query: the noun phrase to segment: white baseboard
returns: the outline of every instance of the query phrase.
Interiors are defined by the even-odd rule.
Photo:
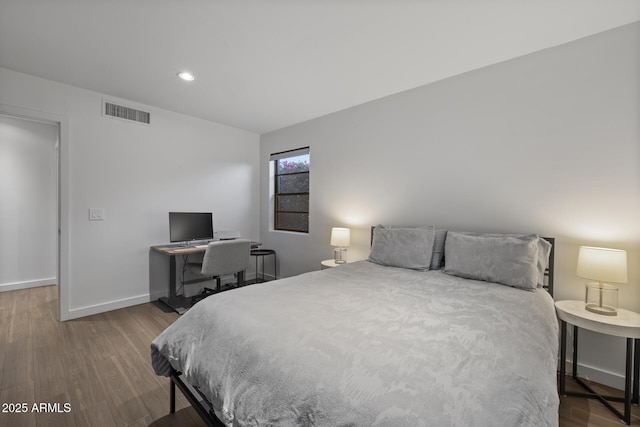
[[[69,315],[68,319],[74,319],[119,309],[150,302],[150,298],[149,294],[145,294],[134,297],[122,299],[105,303],[88,306],[69,310]]]
[[[50,278],[47,278],[27,281],[8,283],[4,284],[0,284],[0,292],[24,289],[43,286],[53,285],[57,284],[57,280],[54,276]]]
[[[623,374],[608,371],[598,368],[580,363],[578,363],[578,370],[577,368],[578,377],[620,390],[624,391],[625,385],[625,379]],[[573,363],[571,361],[567,361],[566,368],[566,374],[571,376]]]
[[[134,297],[83,307],[72,309],[70,309],[68,315],[65,319],[74,319],[88,316],[114,310],[145,303],[156,300],[161,296],[166,294],[156,292],[152,295],[148,294],[141,295]],[[250,280],[255,278],[255,273],[248,273],[244,280]],[[272,276],[266,274],[264,279],[273,280]]]

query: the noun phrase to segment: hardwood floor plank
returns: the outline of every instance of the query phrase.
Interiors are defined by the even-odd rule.
[[[12,310],[8,308],[0,308],[0,347],[6,345],[9,341],[9,333],[10,329],[11,321]],[[8,293],[6,292],[0,292],[0,295]]]
[[[102,360],[98,373],[98,379],[99,383],[104,389],[107,401],[111,410],[113,417],[118,425],[126,425],[132,423],[148,414],[148,411],[133,388],[127,375],[123,376],[115,361],[118,357],[113,356]]]
[[[169,381],[167,378],[166,383],[161,386],[142,395],[142,399],[150,414],[153,419],[158,419],[163,417],[169,413]],[[176,412],[190,407],[189,403],[180,392],[176,392]]]
[[[31,404],[35,401],[34,394],[34,385],[31,381],[30,383],[23,383],[19,385],[0,389],[0,403],[14,404],[26,404],[27,406],[24,412],[22,407],[18,413],[14,408],[9,408],[10,412],[6,413],[0,411],[0,426],[27,427],[37,426],[35,418],[31,412]]]
[[[68,389],[66,381],[66,377],[62,361],[65,356],[58,348],[52,346],[38,349],[34,349],[34,354],[33,356],[34,364],[33,368],[35,381],[35,398],[37,402],[55,402],[54,397],[65,393]]]
[[[78,426],[71,411],[72,407],[66,408],[64,404],[69,404],[70,400],[69,396],[66,392],[55,396],[52,396],[46,400],[40,400],[36,398],[36,405],[32,411],[32,415],[34,416],[38,427],[44,426],[49,427],[73,427]]]
[[[97,370],[101,365],[102,359],[91,359],[82,349],[68,353],[66,353],[63,362],[63,369],[66,375],[69,394],[74,410],[84,411],[101,403],[106,404],[106,395],[104,389],[98,385],[98,374]]]
[[[30,315],[28,311],[19,311],[12,309],[9,315],[9,321],[7,337],[7,342],[11,343],[19,340],[23,340],[30,339]]]
[[[127,427],[146,427],[153,421],[150,416],[146,416],[134,422],[127,425]]]
[[[27,383],[32,383],[35,379],[33,375],[33,353],[30,338],[26,335],[14,341],[7,343],[3,348],[4,357],[2,373],[2,382],[0,386],[3,389],[10,388]]]
[[[2,384],[4,384],[3,376],[4,374],[4,370],[6,355],[6,349],[9,343],[3,340],[2,320],[3,321],[2,315],[2,311],[0,311],[0,368],[0,391],[3,387]]]
[[[63,325],[54,318],[53,318],[47,305],[43,305],[33,310],[29,318],[30,335],[34,350],[47,347],[60,346],[61,341],[64,341],[65,337]],[[35,316],[36,312],[42,314],[41,316]]]
[[[14,299],[15,301],[15,296],[12,291],[7,291],[9,292],[0,292],[0,311],[10,309],[13,305]]]
[[[118,427],[112,415],[111,410],[106,400],[102,400],[81,410],[74,410],[73,412],[75,422],[78,427],[82,426],[85,427]]]
[[[160,418],[156,419],[153,423],[149,424],[149,427],[202,427],[207,425],[201,419],[193,408],[189,406],[190,407],[180,410],[176,410],[175,414],[168,414]]]
[[[147,392],[158,388],[163,383],[162,378],[157,376],[153,371],[150,361],[150,349],[148,343],[151,343],[146,336],[142,334],[133,334],[125,338],[127,351],[124,355],[115,362],[122,375],[128,378],[138,394],[143,394]]]
[[[26,289],[24,290],[10,291],[11,294],[15,292],[14,299],[10,307],[9,327],[8,336],[8,341],[11,342],[16,340],[16,336],[24,337],[28,335],[29,323],[29,293],[30,289]]]

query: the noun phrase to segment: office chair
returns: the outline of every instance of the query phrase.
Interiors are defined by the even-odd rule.
[[[221,284],[221,276],[235,273],[237,278],[237,287],[244,286],[244,272],[249,267],[251,242],[244,239],[235,239],[233,240],[225,240],[210,242],[207,247],[203,257],[202,263],[187,263],[187,269],[192,272],[201,274],[216,279],[216,292],[220,292]],[[205,297],[214,292],[212,289],[205,288],[201,297]]]

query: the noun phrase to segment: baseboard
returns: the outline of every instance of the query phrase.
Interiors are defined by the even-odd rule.
[[[577,368],[578,377],[591,381],[620,390],[624,391],[625,385],[625,379],[623,375],[580,363],[578,363],[578,370]],[[573,367],[573,363],[567,360],[566,369],[567,375],[571,375]]]
[[[68,319],[74,319],[88,316],[137,305],[150,302],[150,294],[145,294],[134,297],[122,299],[105,303],[88,306],[69,310],[69,315]]]
[[[48,278],[26,281],[9,283],[4,284],[0,284],[0,292],[10,291],[30,288],[44,286],[53,285],[57,284],[57,279],[54,277]]]
[[[164,296],[164,294],[159,292],[154,292],[154,295],[146,294],[114,301],[69,310],[69,315],[67,319],[74,319],[119,309],[148,302],[157,300],[160,296]],[[255,277],[255,273],[250,273],[246,275],[245,280],[250,280]],[[265,279],[272,280],[273,276],[265,275]]]

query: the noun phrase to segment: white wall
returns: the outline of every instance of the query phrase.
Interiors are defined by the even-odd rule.
[[[0,291],[19,289],[56,283],[57,268],[56,263],[57,198],[56,145],[58,138],[58,127],[52,124],[21,119],[0,115]]]
[[[5,70],[0,69],[0,103],[10,110],[22,110],[24,115],[54,115],[62,118],[61,160],[63,217],[62,269],[68,268],[68,292],[61,302],[63,318],[77,317],[143,302],[149,301],[149,246],[168,242],[168,212],[177,210],[192,211],[210,211],[214,213],[214,225],[217,229],[238,230],[243,236],[258,239],[258,135],[253,133],[159,109],[107,97],[111,101],[151,112],[151,126],[101,116],[101,105],[104,95]],[[88,208],[104,208],[106,219],[101,222],[88,220]]]
[[[261,136],[261,242],[278,252],[281,275],[288,276],[319,268],[319,262],[332,256],[329,240],[331,226],[346,226],[352,228],[352,246],[348,252],[351,259],[362,259],[368,256],[370,226],[380,223],[407,224],[430,224],[456,230],[511,232],[533,232],[557,238],[556,299],[583,299],[583,280],[574,276],[578,247],[585,244],[628,249],[629,261],[629,283],[620,286],[620,307],[640,312],[640,78],[640,22],[591,37],[474,71]],[[267,167],[269,153],[310,145],[311,152],[310,201],[310,232],[306,236],[274,231],[268,221],[270,208]],[[585,333],[581,342],[581,373],[619,387],[624,365],[624,341]]]

